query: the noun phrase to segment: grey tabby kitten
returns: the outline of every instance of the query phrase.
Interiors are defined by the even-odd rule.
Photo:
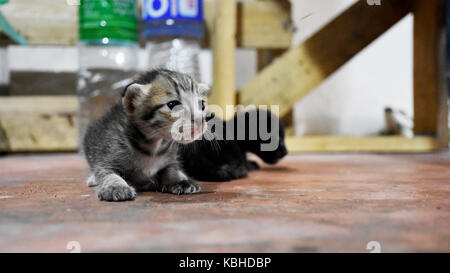
[[[121,101],[116,103],[100,118],[90,125],[84,138],[84,150],[91,172],[87,182],[87,186],[96,186],[96,194],[100,200],[111,201],[122,201],[135,199],[136,191],[154,190],[176,194],[191,194],[201,191],[201,186],[187,176],[181,168],[177,158],[177,151],[179,143],[186,144],[199,138],[206,131],[206,97],[210,89],[204,84],[197,83],[187,75],[167,70],[161,69],[151,71],[141,75],[136,81],[125,89]]]

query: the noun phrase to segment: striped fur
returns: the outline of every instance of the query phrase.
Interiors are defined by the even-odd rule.
[[[96,186],[96,193],[100,200],[113,201],[133,200],[136,195],[136,190],[160,190],[175,194],[194,193],[200,191],[200,185],[188,178],[181,169],[177,157],[179,143],[188,143],[199,137],[206,128],[206,109],[201,109],[202,101],[206,101],[206,97],[209,89],[206,85],[197,83],[187,75],[167,70],[153,70],[141,75],[125,89],[121,100],[112,106],[111,109],[89,127],[84,139],[84,151],[92,174],[88,180],[90,186]],[[176,106],[171,109],[170,102],[175,102]],[[187,131],[192,138],[187,137]],[[174,138],[174,131],[176,136],[181,138]]]

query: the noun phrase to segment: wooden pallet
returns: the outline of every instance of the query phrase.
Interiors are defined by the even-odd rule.
[[[268,65],[261,69],[260,73],[240,90],[236,103],[246,105],[280,105],[280,116],[288,126],[292,126],[292,108],[301,99],[347,62],[409,13],[414,12],[414,131],[417,137],[412,139],[395,137],[391,138],[383,137],[352,138],[338,137],[293,137],[288,140],[288,150],[295,152],[333,152],[340,151],[395,152],[417,152],[432,151],[448,148],[447,95],[445,77],[445,0],[432,0],[428,1],[416,0],[387,0],[378,6],[371,6],[362,0],[357,2],[325,26],[309,39],[299,45],[288,50],[280,56],[273,54],[274,60],[264,61]],[[221,105],[234,104],[235,89],[227,86],[213,89],[217,93],[212,102]],[[227,72],[222,72],[221,67],[227,65],[216,58],[218,67],[215,78],[222,79],[232,72],[228,65]],[[227,17],[223,20],[239,20],[239,18]],[[280,5],[283,1],[273,1]],[[232,52],[231,44],[227,51]],[[221,54],[221,59],[227,59]],[[287,132],[293,132],[292,127]],[[223,23],[224,28],[229,25]]]
[[[213,76],[214,81],[210,102],[222,106],[239,104],[280,105],[280,114],[284,122],[291,126],[287,131],[292,133],[292,109],[295,103],[302,98],[348,61],[410,12],[414,12],[414,129],[416,136],[412,139],[397,137],[381,137],[353,138],[326,136],[316,137],[291,137],[286,141],[291,152],[350,152],[354,151],[377,152],[418,152],[433,151],[448,147],[447,98],[444,63],[445,49],[444,33],[445,27],[445,0],[386,0],[379,6],[369,6],[365,0],[357,2],[303,43],[290,49],[292,30],[290,23],[290,6],[288,1],[274,1],[270,0],[242,2],[232,0],[209,0],[204,3],[209,45],[213,48],[214,69]],[[2,97],[0,103],[0,151],[44,151],[76,149],[76,131],[67,118],[62,118],[60,111],[66,110],[72,118],[76,112],[76,97],[68,98],[71,102],[49,114],[45,105],[56,105],[61,98],[38,98]],[[77,39],[77,7],[68,7],[65,0],[41,0],[37,6],[34,0],[15,0],[0,8],[12,25],[32,44],[48,44],[73,45]],[[252,48],[258,50],[258,66],[260,73],[241,89],[238,95],[235,89],[235,72],[234,53],[236,47]],[[27,109],[35,99],[40,101],[42,115]],[[49,122],[56,122],[58,126],[50,126]],[[60,135],[58,130],[65,132],[64,136]],[[15,109],[10,114],[7,109]],[[31,20],[22,20],[26,17]]]

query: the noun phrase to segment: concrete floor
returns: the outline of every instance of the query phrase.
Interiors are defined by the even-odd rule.
[[[78,241],[82,252],[95,251],[206,252],[367,252],[366,246],[369,241],[378,241],[382,252],[450,252],[450,153],[422,155],[312,155],[290,156],[275,166],[263,166],[263,170],[254,172],[246,179],[225,183],[204,183],[204,192],[195,195],[179,196],[152,192],[141,193],[135,201],[119,203],[100,202],[84,183],[87,173],[86,164],[80,156],[72,154],[19,156],[5,156],[0,158],[0,252],[69,252],[66,248],[69,241]]]

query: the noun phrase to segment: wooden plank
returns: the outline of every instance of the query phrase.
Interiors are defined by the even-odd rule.
[[[73,72],[63,72],[29,71],[11,71],[10,78],[10,88],[9,95],[15,96],[38,95],[76,95],[77,74]]]
[[[292,40],[292,25],[290,5],[286,5],[286,1],[250,1],[238,3],[239,14],[242,19],[238,19],[237,41],[238,47],[274,49],[289,48]]]
[[[31,96],[27,97],[4,97],[0,99],[0,151],[5,152],[57,151],[75,151],[77,147],[76,114],[78,107],[77,98],[73,96]],[[407,138],[394,136],[390,137],[367,137],[363,138],[353,137],[321,136],[312,137],[286,137],[286,144],[291,152],[419,152],[435,151],[438,147],[437,139],[430,137],[423,137]]]
[[[283,5],[269,1],[249,1],[245,2],[238,2],[236,9],[237,14],[236,31],[236,46],[242,48],[251,48],[272,49],[289,48],[291,44],[293,30],[290,17],[290,10]],[[215,10],[215,5],[217,0],[206,0],[204,3],[204,11],[205,23],[208,34],[207,35],[209,38],[214,30]],[[207,45],[211,43],[206,41]]]
[[[258,71],[259,71],[263,70],[266,66],[270,65],[274,60],[282,55],[286,52],[286,49],[274,49],[276,50],[268,49],[260,49],[258,50],[257,51],[257,65]]]
[[[0,10],[4,16],[14,29],[18,31],[30,44],[55,45],[74,45],[78,38],[78,7],[75,5],[68,5],[68,0],[13,0],[4,5],[0,6]]]
[[[235,52],[236,42],[235,38],[236,24],[236,4],[234,0],[218,0],[216,5],[214,27],[212,34],[213,64],[213,82],[212,89],[208,103],[217,105],[223,110],[216,112],[217,116],[226,119],[231,118],[234,114],[234,112],[226,111],[226,105],[235,105],[236,101],[235,88]]]
[[[285,128],[285,135],[288,136],[295,136],[295,119],[293,110],[291,110],[283,116],[282,120],[281,118],[283,124]]]
[[[28,40],[29,44],[36,45],[74,45],[78,38],[78,7],[75,5],[68,5],[66,0],[14,0],[4,5],[0,6],[0,10],[13,27]],[[238,46],[249,48],[285,48],[289,47],[292,36],[292,28],[289,22],[290,14],[284,9],[273,3],[260,2],[262,3],[246,2],[244,3],[239,3],[241,13],[244,17],[239,20],[239,29]],[[214,23],[215,17],[215,0],[207,0],[204,4],[204,13],[206,28],[209,32],[213,31],[215,27]],[[68,1],[71,3],[76,3],[76,1]]]
[[[445,14],[446,12],[444,0],[434,0],[424,1],[416,0],[413,7],[414,15],[414,133],[419,134],[437,135],[439,125],[441,125],[439,132],[440,137],[443,141],[444,148],[448,146],[448,124],[446,118],[448,114],[446,93],[445,64],[445,36],[446,28]]]
[[[251,104],[260,105],[280,105],[280,115],[283,116],[290,111],[296,102],[315,88],[329,76],[402,18],[411,10],[410,1],[406,0],[385,1],[379,6],[369,6],[366,1],[359,1],[349,8],[306,41],[296,47],[291,49],[282,56],[277,59],[240,90],[240,103],[247,105]]]
[[[262,50],[257,50],[257,63],[258,71],[259,71],[263,70],[266,66],[270,65],[273,61],[287,51],[285,50],[280,50],[260,49]],[[295,134],[293,111],[291,109],[290,113],[285,114],[285,115],[282,120],[283,124],[285,127],[285,134],[288,136],[294,136]],[[238,101],[239,99],[239,93],[238,95]],[[238,103],[240,103],[239,100]]]
[[[257,52],[257,61],[258,71],[262,70],[267,66],[271,64],[274,60],[286,52],[286,49],[258,49]],[[286,114],[283,118],[282,121],[284,125],[285,129],[285,136],[294,136],[295,134],[293,111],[291,109],[291,112]],[[291,15],[291,3],[286,0],[258,0],[261,1],[270,1],[288,12]],[[286,19],[289,20],[289,18]]]
[[[38,96],[18,97],[4,97],[0,98],[0,151],[5,152],[21,152],[44,151],[75,151],[77,148],[77,139],[76,116],[78,106],[78,102],[76,96]]]
[[[423,136],[421,137],[407,138],[399,136],[387,136],[365,137],[353,137],[331,136],[307,136],[303,137],[290,137],[286,138],[286,142],[289,152],[294,153],[311,153],[334,152],[397,152],[412,153],[436,151],[438,148],[438,144],[436,138]]]

